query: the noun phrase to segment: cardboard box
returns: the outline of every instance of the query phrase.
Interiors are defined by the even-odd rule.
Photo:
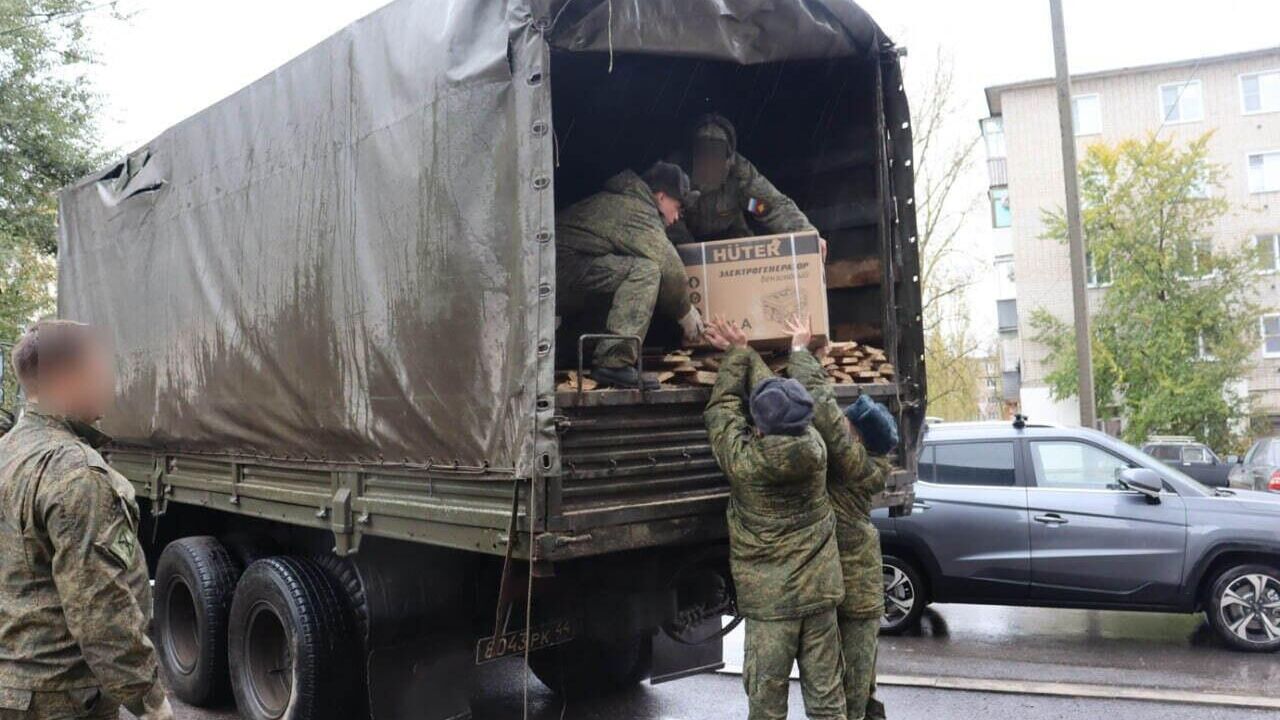
[[[753,346],[776,347],[790,343],[790,335],[784,327],[787,319],[797,312],[810,317],[814,337],[828,337],[829,327],[826,285],[817,232],[762,236],[681,245],[677,248],[687,273],[690,299],[706,320],[720,314],[745,330]]]

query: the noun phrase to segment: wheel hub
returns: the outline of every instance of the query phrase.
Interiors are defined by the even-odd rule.
[[[1218,601],[1220,617],[1227,630],[1243,641],[1254,644],[1268,644],[1280,641],[1280,581],[1268,575],[1257,573],[1249,573],[1231,581],[1223,591]]]

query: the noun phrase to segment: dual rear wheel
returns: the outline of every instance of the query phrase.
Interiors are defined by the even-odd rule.
[[[350,667],[363,668],[351,611],[340,589],[318,563],[306,558],[279,556],[260,559],[243,569],[215,537],[193,537],[174,541],[163,551],[157,568],[155,612],[158,654],[171,690],[180,700],[199,707],[220,704],[231,694],[241,717],[251,720],[334,720],[359,716],[360,710],[358,673]]]

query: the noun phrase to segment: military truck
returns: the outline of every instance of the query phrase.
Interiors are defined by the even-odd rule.
[[[829,299],[832,336],[882,347],[897,370],[894,382],[841,387],[844,402],[868,392],[894,410],[904,439],[883,505],[908,511],[925,394],[910,124],[896,46],[849,0],[793,2],[690,0],[398,0],[342,31],[256,82],[170,129],[117,164],[64,190],[60,202],[59,315],[105,327],[117,353],[120,399],[103,428],[115,438],[106,456],[131,481],[146,512],[141,532],[155,576],[157,649],[172,692],[200,706],[232,696],[245,718],[465,718],[477,665],[516,654],[553,690],[580,694],[672,679],[720,665],[719,635],[734,609],[724,518],[728,486],[708,448],[702,417],[708,389],[556,391],[555,370],[577,363],[584,339],[556,328],[554,214],[624,168],[642,168],[679,146],[694,118],[715,110],[737,123],[740,150],[801,207],[830,242]],[[658,325],[645,343],[670,349]]]

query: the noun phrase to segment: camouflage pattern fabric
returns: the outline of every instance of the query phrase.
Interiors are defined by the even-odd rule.
[[[609,290],[592,290],[618,285],[613,292],[613,307],[610,314],[609,333],[636,334],[614,325],[614,311],[622,318],[649,317],[656,311],[674,319],[686,316],[691,306],[688,296],[687,279],[683,264],[669,238],[651,190],[638,175],[628,170],[609,179],[601,192],[575,203],[558,214],[556,222],[557,266],[557,298],[569,298],[570,308],[578,295]],[[657,267],[656,301],[648,299],[652,292],[640,288],[651,280],[631,278],[631,273],[650,274],[650,269],[621,268],[615,261],[606,261],[606,267],[595,267],[582,256],[593,257],[619,256],[645,259]],[[628,364],[619,361],[618,343],[605,342],[598,347],[597,357],[615,367]],[[625,327],[635,327],[634,321]]]
[[[647,258],[618,255],[586,255],[563,249],[557,256],[557,280],[558,296],[566,298],[558,307],[563,315],[579,311],[589,295],[607,295],[611,297],[606,323],[608,333],[637,336],[643,341],[650,324],[659,290],[660,270],[657,264]],[[597,343],[594,358],[595,367],[616,368],[634,366],[637,362],[636,346],[626,342],[608,340]]]
[[[6,410],[0,409],[0,436],[2,436],[8,432],[13,426],[14,422],[12,415]]]
[[[117,720],[120,716],[120,705],[105,697],[96,687],[78,690],[43,692],[0,690],[0,720],[67,720],[73,718],[77,720]],[[15,709],[20,706],[26,709]]]
[[[147,634],[152,602],[146,564],[136,536],[139,513],[131,484],[105,463],[92,444],[106,439],[90,427],[42,412],[33,405],[0,441],[0,708],[14,718],[68,717],[59,708],[78,701],[81,713],[109,712],[113,705],[122,704],[137,716],[164,703],[164,691],[158,680],[156,655]]]
[[[867,718],[884,718],[884,706],[874,697],[876,664],[880,618],[855,618],[839,617],[839,633],[844,659],[843,687],[847,703],[849,720],[863,720]]]
[[[678,244],[757,235],[809,231],[815,229],[792,200],[778,190],[743,155],[735,153],[730,160],[726,179],[718,189],[697,188],[702,192],[697,202],[684,210],[682,220],[667,230],[672,240]],[[689,153],[677,153],[669,159],[688,173],[692,171]]]
[[[780,620],[801,618],[836,607],[843,596],[835,531],[835,520],[825,489],[827,457],[821,438],[811,426],[801,436],[761,436],[749,425],[746,398],[747,389],[773,375],[753,349],[733,349],[722,358],[719,376],[704,414],[713,452],[731,487],[727,513],[731,565],[740,613],[752,620]]]
[[[838,609],[845,662],[845,692],[848,700],[850,720],[863,717],[884,718],[884,707],[874,696],[879,623],[883,612],[883,569],[878,533],[869,519],[873,496],[883,490],[889,467],[887,459],[871,457],[851,433],[820,362],[807,350],[792,351],[788,365],[788,374],[802,383],[815,399],[814,424],[829,449],[827,486],[837,520],[837,538],[845,587],[845,597]]]
[[[878,533],[869,520],[873,495],[883,490],[887,463],[876,463],[851,433],[820,363],[807,349],[791,352],[787,373],[810,391],[815,403],[814,426],[822,437],[828,449],[827,488],[837,521],[837,533],[846,595],[839,609],[843,618],[880,618],[883,612],[883,575]]]
[[[800,619],[767,621],[747,619],[745,630],[745,656],[743,679],[749,703],[748,720],[782,720],[787,718],[789,681],[793,660],[799,664],[802,694],[807,718],[823,720],[844,720],[846,701],[841,679],[842,663],[840,641],[835,611],[828,610]]]

